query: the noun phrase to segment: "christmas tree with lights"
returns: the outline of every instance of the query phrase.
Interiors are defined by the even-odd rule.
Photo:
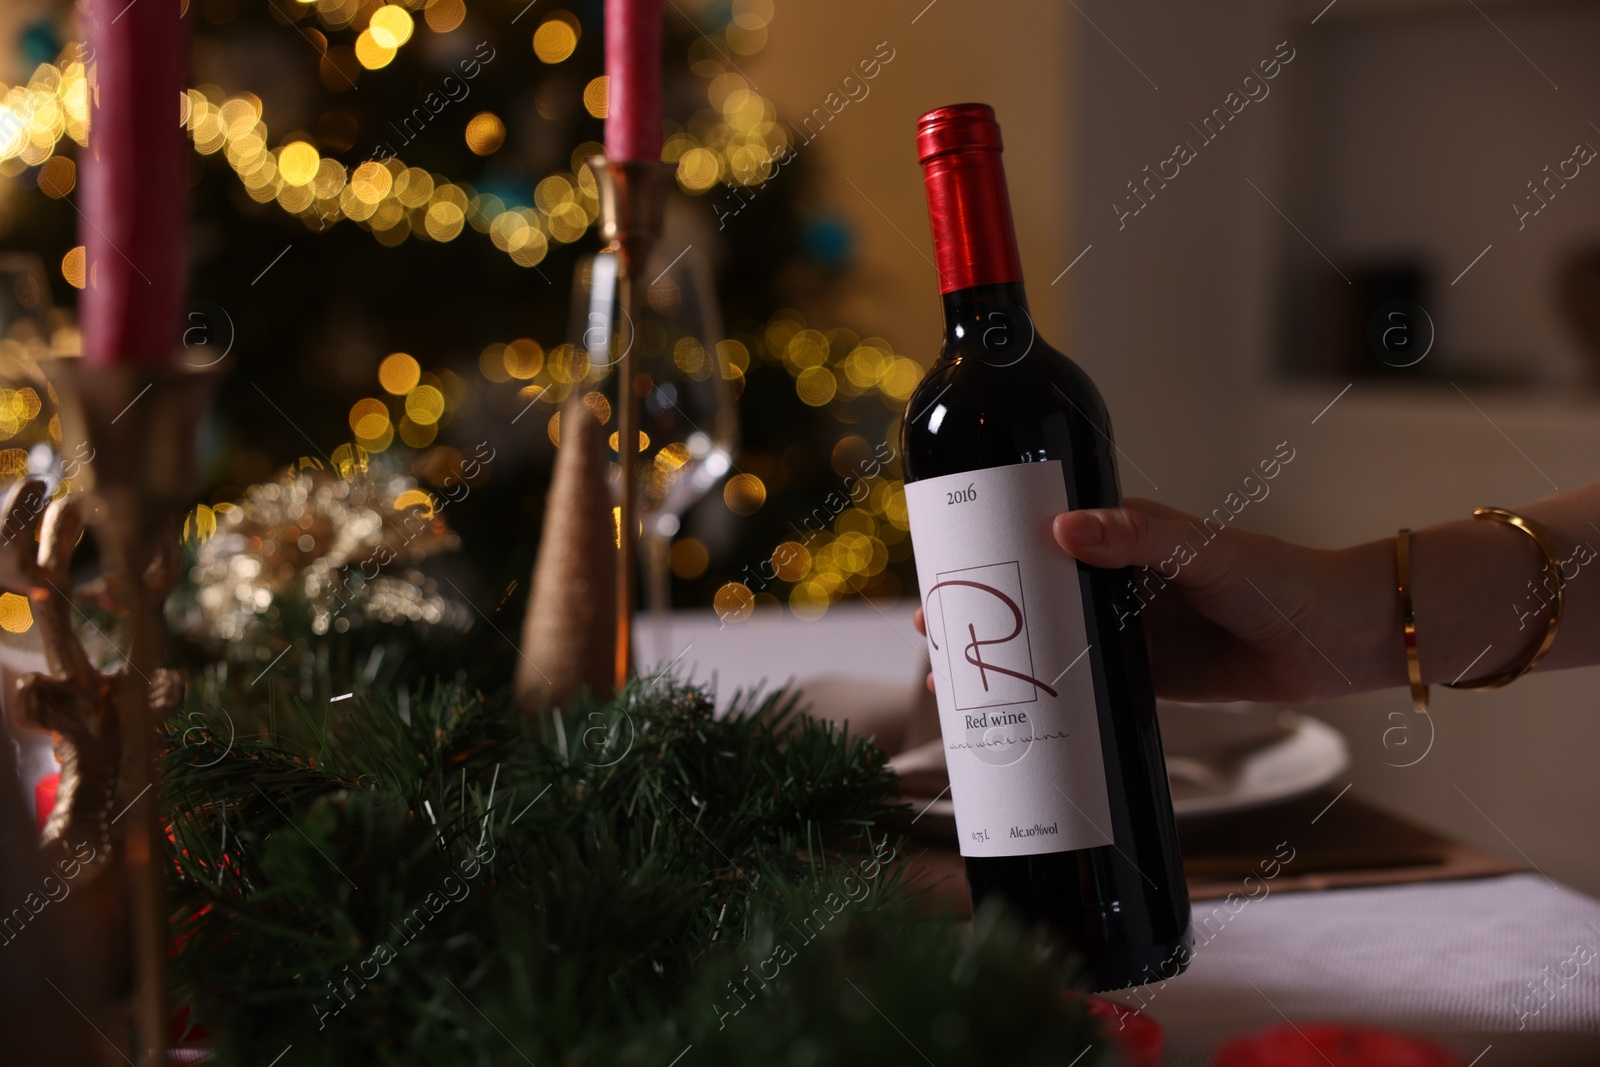
[[[582,160],[597,153],[606,98],[599,2],[558,7],[511,2],[332,0],[260,4],[207,0],[190,10],[194,74],[180,114],[191,138],[192,298],[185,341],[195,362],[223,360],[230,369],[206,430],[206,506],[232,503],[297,455],[326,463],[341,442],[414,479],[440,503],[445,482],[482,440],[502,458],[471,486],[476,502],[451,516],[482,567],[452,577],[507,620],[520,613],[560,402],[572,391],[571,281],[581,255],[595,246],[596,188]],[[730,381],[741,416],[735,475],[686,515],[671,557],[674,602],[741,619],[762,604],[816,619],[840,598],[896,596],[910,581],[907,521],[893,453],[902,406],[922,372],[888,343],[821,320],[829,292],[850,270],[850,235],[834,217],[801,208],[810,179],[803,137],[740,71],[765,44],[775,12],[770,0],[679,6],[668,10],[665,160],[676,164],[681,213],[721,267],[714,284],[728,330],[705,369]],[[43,252],[59,299],[95,281],[76,240],[75,157],[86,141],[94,57],[75,39],[74,10],[63,5],[19,33],[15,63],[28,77],[0,93],[0,239]],[[58,355],[77,344],[70,316],[56,314],[46,334]],[[48,404],[36,427],[18,430],[20,442],[47,441]]]

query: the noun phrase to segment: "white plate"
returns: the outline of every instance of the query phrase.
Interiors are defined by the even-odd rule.
[[[1243,811],[1283,802],[1314,791],[1339,778],[1351,763],[1343,735],[1321,720],[1283,710],[1276,714],[1284,729],[1282,738],[1238,757],[1225,774],[1212,774],[1203,786],[1186,771],[1168,777],[1174,794],[1174,812],[1179,819]],[[954,806],[948,797],[929,802],[907,797],[917,815],[917,822],[925,832],[931,825],[954,832]],[[1186,759],[1176,755],[1173,761]]]
[[[1168,774],[1174,791],[1174,809],[1179,818],[1246,810],[1281,802],[1315,791],[1338,778],[1350,765],[1349,755],[1344,736],[1321,720],[1287,711],[1277,713],[1291,726],[1282,739],[1242,755],[1230,773],[1204,787],[1184,773]]]

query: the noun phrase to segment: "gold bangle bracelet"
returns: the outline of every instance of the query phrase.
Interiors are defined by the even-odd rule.
[[[1408,679],[1415,713],[1426,713],[1429,706],[1429,689],[1422,681],[1419,658],[1416,642],[1416,626],[1411,589],[1410,539],[1411,535],[1410,528],[1400,528],[1396,538],[1396,553],[1398,588],[1401,604],[1404,647]]]
[[[1564,583],[1557,554],[1549,538],[1537,525],[1520,515],[1505,509],[1493,507],[1479,507],[1474,510],[1474,517],[1509,525],[1528,535],[1537,545],[1544,561],[1547,579],[1552,595],[1551,611],[1543,637],[1522,662],[1492,676],[1463,682],[1446,683],[1455,689],[1490,690],[1505,686],[1534,668],[1551,647],[1558,631],[1564,604]]]

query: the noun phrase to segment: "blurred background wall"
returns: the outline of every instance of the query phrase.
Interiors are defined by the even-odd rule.
[[[1599,355],[1582,322],[1600,307],[1572,265],[1600,245],[1600,173],[1542,185],[1538,201],[1526,183],[1571,171],[1575,144],[1600,145],[1585,106],[1600,97],[1600,69],[1591,61],[1600,9],[1581,3],[1378,3],[1006,4],[1006,26],[970,0],[873,5],[820,0],[779,10],[768,47],[746,71],[786,114],[806,113],[860,57],[887,40],[897,56],[870,90],[806,147],[825,170],[816,190],[862,234],[856,279],[841,298],[848,317],[926,362],[937,346],[938,302],[912,133],[916,116],[929,107],[975,98],[996,105],[1006,133],[1008,171],[1032,302],[1042,329],[1090,370],[1116,419],[1125,490],[1198,512],[1214,508],[1254,463],[1288,440],[1297,459],[1241,524],[1314,545],[1334,547],[1468,514],[1478,504],[1512,505],[1593,480],[1600,455]],[[1353,697],[1310,708],[1348,735],[1356,789],[1381,803],[1596,894],[1600,892],[1600,856],[1578,847],[1600,802],[1598,668],[1533,676],[1492,694],[1434,690],[1436,736],[1385,749],[1388,712],[1409,706],[1397,691]],[[1385,294],[1425,309],[1435,337],[1425,359],[1399,371],[1334,349],[1329,339],[1355,332]],[[1175,141],[1196,149],[1175,179],[1128,189],[1173,155]],[[1244,82],[1263,60],[1293,54],[1266,84]],[[1229,117],[1197,131],[1216,107]]]

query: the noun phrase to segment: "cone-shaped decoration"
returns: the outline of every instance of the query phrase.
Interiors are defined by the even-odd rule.
[[[613,685],[616,529],[607,477],[609,465],[601,423],[576,395],[564,405],[559,417],[559,443],[522,635],[516,678],[518,708],[530,716],[565,701],[585,685],[599,695],[609,694]]]

